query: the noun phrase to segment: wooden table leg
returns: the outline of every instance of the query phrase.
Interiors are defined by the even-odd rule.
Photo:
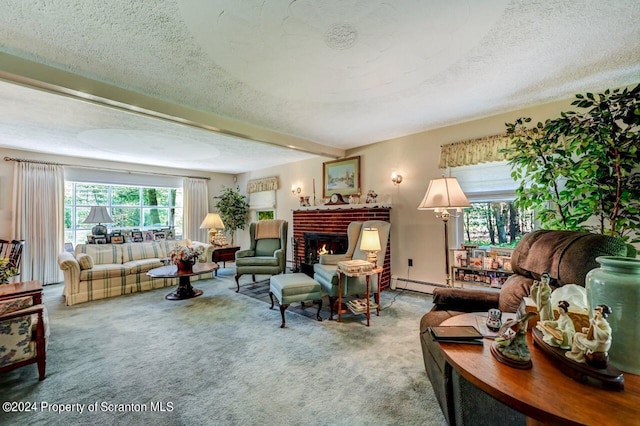
[[[378,286],[377,291],[375,294],[375,301],[377,305],[376,311],[376,315],[379,316],[380,314],[380,305],[381,279],[381,273],[378,273],[377,288]]]
[[[371,325],[370,324],[370,275],[366,275],[366,279],[365,277],[366,283],[366,308],[367,326]]]
[[[339,271],[338,273],[338,318],[337,322],[341,322],[342,308],[342,280],[343,275]]]

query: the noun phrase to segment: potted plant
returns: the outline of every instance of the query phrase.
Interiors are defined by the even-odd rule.
[[[246,196],[240,194],[239,187],[234,188],[226,187],[228,188],[223,187],[223,192],[219,195],[214,197],[214,200],[217,200],[216,206],[225,226],[225,230],[231,231],[231,244],[234,244],[235,231],[238,229],[244,230],[246,224],[249,211],[249,204],[246,199]]]
[[[571,104],[582,110],[561,113],[561,117],[528,128],[529,118],[522,118],[507,124],[507,134],[511,137],[512,146],[504,151],[512,168],[512,177],[521,184],[516,192],[516,204],[523,207],[536,209],[541,227],[553,229],[583,230],[620,237],[627,242],[640,242],[640,85],[632,89],[608,90],[601,94],[576,95],[576,100]]]

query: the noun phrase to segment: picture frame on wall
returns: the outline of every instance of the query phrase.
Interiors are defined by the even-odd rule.
[[[323,198],[329,198],[332,194],[351,195],[360,195],[361,182],[360,179],[360,156],[358,156],[323,162]]]

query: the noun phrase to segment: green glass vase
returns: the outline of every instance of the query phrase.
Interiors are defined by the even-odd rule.
[[[598,304],[606,304],[613,310],[607,319],[611,327],[612,340],[609,352],[610,362],[622,371],[640,375],[640,259],[609,256],[600,256],[595,259],[602,266],[592,270],[587,274],[585,283],[588,302],[592,311]]]

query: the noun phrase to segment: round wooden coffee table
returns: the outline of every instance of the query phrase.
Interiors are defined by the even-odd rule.
[[[183,300],[199,296],[203,293],[202,290],[196,289],[191,286],[190,277],[204,274],[216,271],[219,267],[218,263],[211,262],[195,263],[191,272],[179,271],[178,270],[176,265],[168,265],[152,269],[146,273],[147,275],[153,278],[174,278],[178,277],[179,281],[177,289],[164,297],[168,300]]]
[[[549,423],[560,424],[575,424],[614,425],[631,424],[640,418],[640,376],[624,373],[624,390],[620,391],[602,389],[578,382],[565,375],[547,354],[533,344],[531,333],[527,332],[527,339],[533,366],[530,370],[515,369],[497,361],[490,353],[491,340],[485,338],[483,346],[451,343],[441,343],[441,348],[447,360],[459,374],[472,384],[508,406],[528,416],[527,424]],[[487,313],[470,313],[456,316],[443,321],[442,325],[477,325],[476,317]]]

